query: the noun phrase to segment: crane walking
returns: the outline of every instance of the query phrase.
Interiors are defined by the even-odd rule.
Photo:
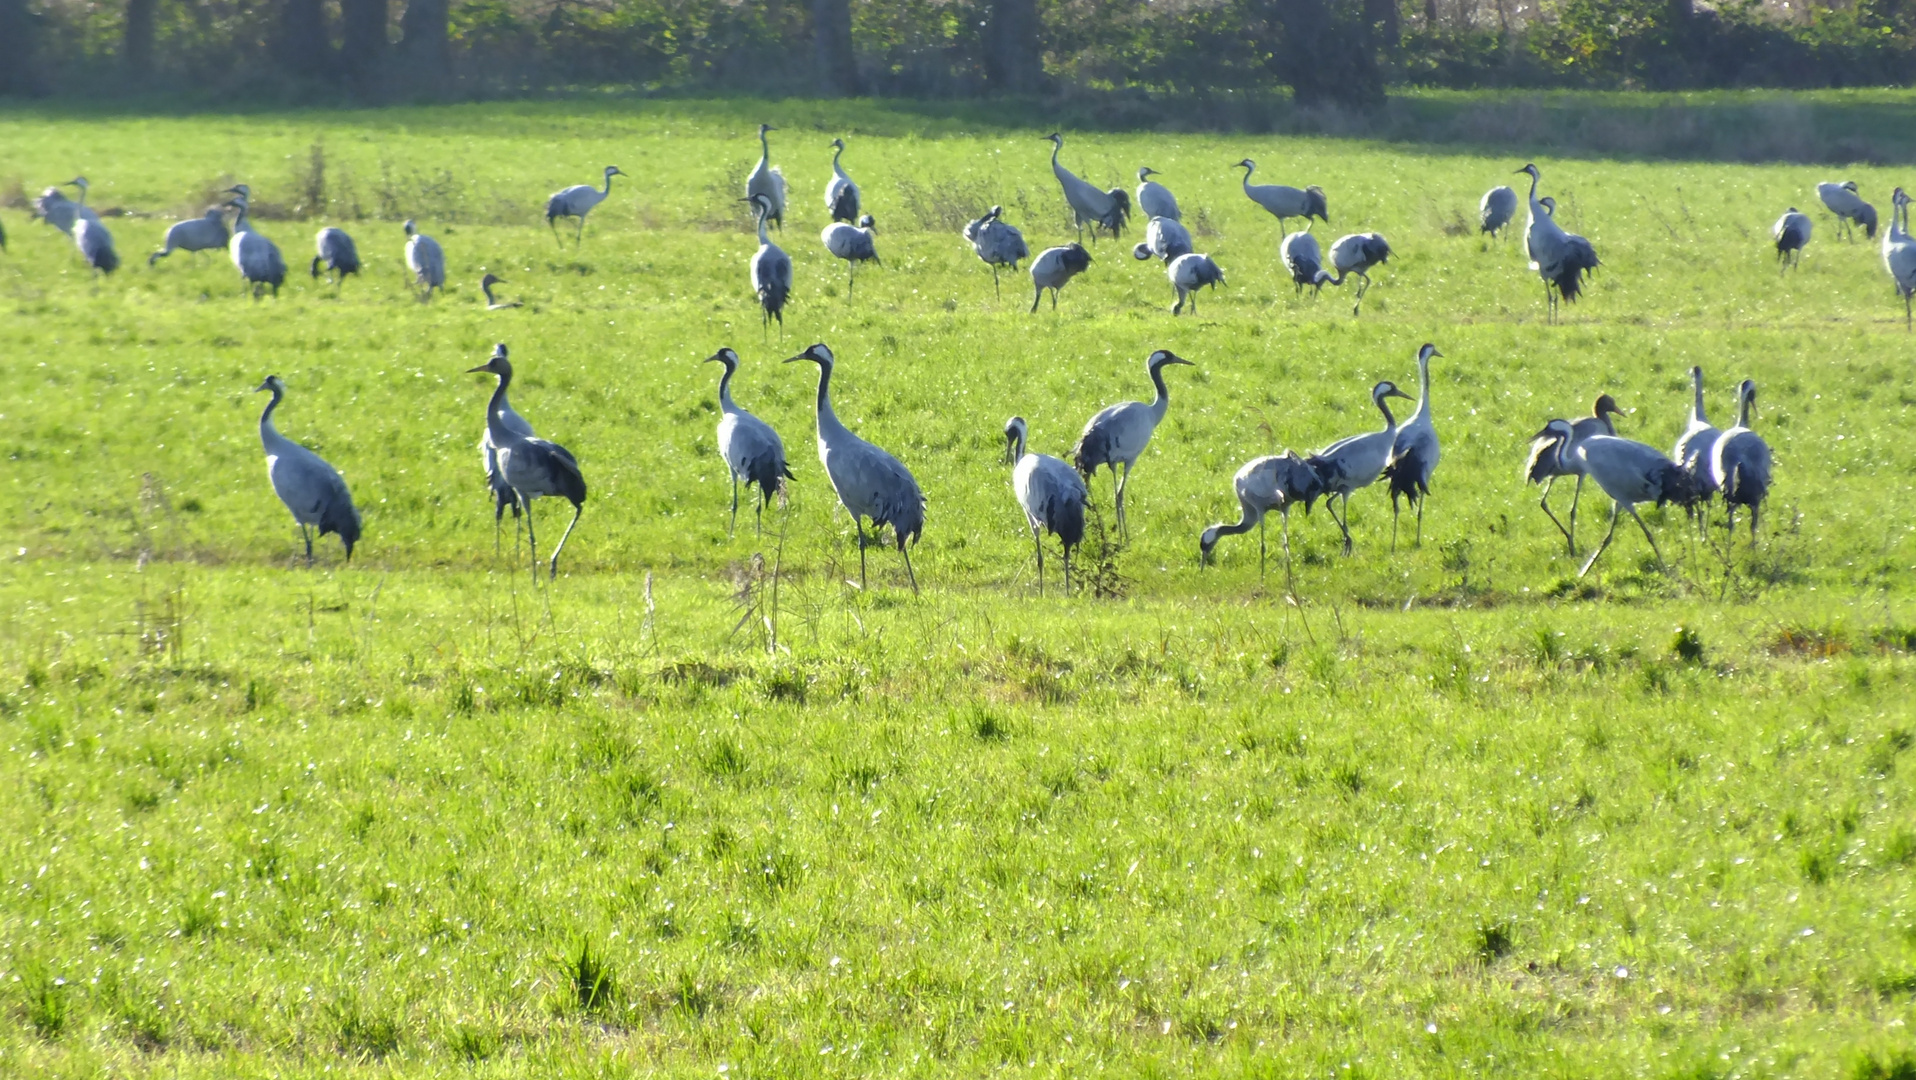
[[[1014,466],[1012,480],[1015,497],[1026,517],[1033,539],[1036,553],[1039,596],[1043,594],[1043,556],[1042,533],[1048,531],[1060,539],[1063,551],[1064,585],[1067,595],[1070,589],[1070,553],[1083,541],[1088,493],[1084,480],[1065,461],[1052,456],[1028,452],[1026,448],[1027,426],[1024,418],[1015,416],[1007,422],[1004,432],[1007,443],[1005,462]]]
[[[762,534],[762,511],[783,486],[786,479],[796,479],[790,471],[782,441],[771,426],[736,405],[730,393],[730,384],[740,365],[737,352],[724,346],[703,362],[720,362],[724,368],[718,388],[721,416],[717,428],[717,447],[732,479],[731,524],[727,534],[735,533],[740,479],[760,487],[760,497],[755,512],[757,516],[756,532]]]
[[[962,233],[965,240],[970,243],[976,255],[992,269],[994,280],[994,294],[1000,296],[999,273],[1001,267],[1008,266],[1016,273],[1019,262],[1029,257],[1029,249],[1020,230],[1002,221],[1003,206],[993,206],[980,218],[967,223]]]
[[[865,214],[860,219],[857,227],[841,222],[832,222],[821,233],[821,241],[829,252],[846,263],[848,271],[847,300],[852,297],[855,286],[855,266],[861,261],[871,261],[883,267],[875,248],[875,223],[871,214]]]
[[[554,580],[560,554],[581,517],[588,490],[574,455],[562,445],[516,430],[506,417],[511,412],[505,400],[514,371],[503,345],[499,345],[487,363],[467,370],[471,373],[492,373],[499,379],[487,408],[487,435],[491,441],[499,475],[508,487],[517,510],[525,515],[533,578],[537,581],[538,558],[531,502],[545,496],[563,497],[573,505],[575,514],[551,555],[548,580]]]
[[[199,252],[225,249],[231,236],[224,220],[224,206],[216,206],[207,208],[202,217],[182,220],[169,227],[164,236],[162,248],[149,255],[148,265],[152,266],[160,259],[176,251]]]
[[[1308,514],[1314,501],[1324,490],[1315,470],[1295,452],[1287,450],[1281,455],[1259,457],[1245,464],[1234,476],[1233,485],[1240,507],[1240,520],[1234,524],[1221,522],[1208,527],[1200,535],[1200,565],[1207,563],[1220,536],[1246,533],[1254,524],[1260,531],[1260,576],[1264,573],[1266,558],[1265,517],[1272,510],[1279,512],[1282,520],[1282,547],[1285,555],[1287,583],[1291,580],[1291,555],[1288,534],[1288,515],[1293,506],[1301,503]]]
[[[561,218],[574,218],[578,221],[575,233],[575,248],[581,244],[583,227],[587,214],[609,196],[612,176],[625,175],[617,166],[606,166],[603,173],[605,187],[601,190],[589,184],[578,184],[563,189],[549,196],[545,212],[549,227],[559,245],[563,246],[556,233],[556,221]]]
[[[1756,398],[1756,386],[1752,380],[1744,379],[1738,388],[1738,419],[1736,425],[1722,434],[1711,449],[1710,472],[1714,483],[1722,492],[1729,516],[1728,527],[1734,540],[1734,516],[1737,506],[1749,507],[1751,546],[1756,544],[1761,506],[1771,485],[1772,465],[1771,452],[1765,441],[1749,427]]]
[[[1358,314],[1363,300],[1372,282],[1367,271],[1386,262],[1392,253],[1389,244],[1381,234],[1372,232],[1346,235],[1332,244],[1330,251],[1330,262],[1337,272],[1337,280],[1341,281],[1346,275],[1353,274],[1360,279],[1352,310],[1353,315]]]
[[[1620,516],[1627,511],[1637,522],[1651,546],[1661,569],[1668,570],[1653,536],[1635,508],[1639,502],[1653,502],[1659,506],[1672,502],[1687,506],[1696,494],[1689,474],[1655,447],[1610,435],[1595,435],[1574,442],[1576,456],[1583,474],[1590,476],[1613,501],[1613,510],[1607,534],[1578,573],[1585,577],[1612,541]],[[1540,436],[1553,439],[1559,455],[1573,443],[1570,424],[1562,419],[1552,420]]]
[[[1388,398],[1411,398],[1386,379],[1376,384],[1371,393],[1372,401],[1384,417],[1385,427],[1379,431],[1367,432],[1340,440],[1306,459],[1319,478],[1326,498],[1327,509],[1342,532],[1344,554],[1349,555],[1354,548],[1348,525],[1348,501],[1350,494],[1375,482],[1383,472],[1390,459],[1399,427],[1388,405]],[[1337,513],[1340,499],[1343,506],[1343,515]]]
[[[824,198],[826,208],[834,222],[854,222],[860,217],[861,195],[858,187],[844,171],[840,160],[845,149],[843,138],[835,138],[830,145],[835,149],[831,164],[833,174],[826,187]]]
[[[1307,231],[1313,218],[1320,218],[1329,226],[1326,197],[1323,188],[1313,185],[1301,189],[1284,185],[1253,185],[1250,181],[1257,165],[1253,160],[1245,158],[1233,167],[1247,169],[1242,181],[1243,190],[1248,198],[1278,218],[1281,232],[1288,232],[1288,218],[1303,217]]]
[[[771,242],[766,224],[772,213],[772,203],[764,195],[755,195],[749,200],[754,206],[759,248],[750,261],[749,267],[752,286],[762,309],[762,331],[775,317],[778,321],[782,332],[782,313],[792,288],[793,270],[790,256]]]
[[[1044,137],[1055,145],[1051,157],[1052,169],[1063,190],[1067,202],[1073,213],[1081,244],[1085,226],[1089,224],[1094,245],[1099,227],[1109,231],[1114,239],[1120,236],[1130,214],[1130,196],[1121,188],[1101,191],[1063,167],[1058,161],[1064,138],[1056,132]]]
[[[337,277],[337,283],[343,285],[345,276],[361,272],[360,262],[355,243],[347,233],[337,227],[328,227],[318,230],[315,239],[316,254],[310,266],[310,276],[318,280],[322,265],[326,268],[328,282],[332,283]]]
[[[308,567],[314,564],[312,528],[316,527],[321,537],[332,532],[341,538],[348,563],[361,533],[361,521],[348,489],[337,470],[311,450],[280,435],[272,419],[285,394],[285,385],[277,375],[269,375],[254,392],[270,392],[272,397],[259,419],[259,432],[267,464],[269,480],[275,492],[300,525]]]
[[[1423,511],[1431,480],[1440,457],[1440,446],[1430,412],[1430,359],[1443,357],[1433,344],[1427,343],[1420,348],[1417,360],[1421,390],[1417,408],[1409,420],[1398,429],[1383,475],[1388,482],[1393,511],[1392,553],[1396,548],[1400,496],[1411,502],[1417,513],[1417,546],[1421,548],[1421,525]]]
[[[1162,370],[1169,365],[1196,366],[1167,350],[1159,349],[1151,353],[1146,362],[1147,372],[1157,392],[1152,402],[1129,401],[1106,407],[1088,421],[1073,451],[1073,463],[1079,473],[1089,481],[1099,467],[1108,467],[1113,475],[1115,490],[1115,516],[1119,531],[1128,539],[1128,526],[1124,499],[1130,473],[1168,410],[1169,397]]]
[[[1556,447],[1557,438],[1548,426],[1533,439],[1525,468],[1525,476],[1529,482],[1543,485],[1540,505],[1565,538],[1569,554],[1574,558],[1578,554],[1574,539],[1577,512],[1584,478],[1581,461],[1575,454],[1577,444],[1584,439],[1598,435],[1616,436],[1616,429],[1611,417],[1625,413],[1606,392],[1596,399],[1592,414],[1571,425],[1569,444],[1561,448]],[[1556,479],[1561,476],[1575,476],[1577,480],[1569,515],[1568,528],[1551,510],[1547,500]]]
[[[516,524],[521,515],[521,506],[505,477],[499,461],[498,448],[493,436],[493,422],[495,418],[504,429],[522,437],[533,437],[535,432],[531,424],[513,409],[509,402],[506,387],[502,382],[488,406],[488,417],[479,445],[487,484],[495,505],[495,554],[500,550],[503,517],[506,510],[510,508]],[[495,344],[494,357],[507,361],[508,351],[504,343]]]
[[[1196,292],[1207,286],[1213,289],[1226,281],[1223,272],[1208,254],[1186,253],[1170,261],[1166,267],[1167,275],[1174,289],[1177,299],[1172,310],[1176,316],[1188,303],[1194,315],[1196,314]]]

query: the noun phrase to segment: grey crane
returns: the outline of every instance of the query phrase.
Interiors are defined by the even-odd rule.
[[[1321,249],[1315,237],[1310,232],[1297,232],[1286,235],[1280,245],[1280,256],[1294,282],[1296,294],[1300,296],[1303,288],[1307,286],[1312,287],[1314,298],[1324,285],[1341,286],[1345,277],[1341,274],[1334,277],[1322,267]]]
[[[1353,274],[1360,279],[1353,306],[1353,315],[1357,314],[1371,284],[1368,271],[1376,266],[1386,263],[1392,252],[1388,242],[1381,234],[1372,232],[1346,235],[1333,243],[1329,253],[1331,263],[1338,273],[1338,280]]]
[[[1854,181],[1820,182],[1816,188],[1819,198],[1837,219],[1838,236],[1853,239],[1854,225],[1863,225],[1867,238],[1874,239],[1878,222],[1876,209],[1860,197],[1858,186]]]
[[[1580,294],[1584,275],[1595,270],[1601,264],[1590,242],[1582,236],[1566,232],[1554,222],[1554,207],[1539,199],[1540,170],[1531,162],[1518,171],[1531,177],[1529,196],[1530,210],[1525,238],[1530,268],[1538,273],[1545,284],[1548,316],[1553,323],[1556,319],[1559,302],[1574,303]]]
[[[1617,431],[1611,417],[1625,413],[1606,392],[1596,399],[1591,415],[1580,419],[1571,427],[1569,443],[1560,449],[1555,446],[1556,438],[1548,427],[1533,438],[1525,467],[1525,476],[1529,482],[1543,485],[1540,505],[1565,538],[1569,555],[1577,556],[1574,539],[1576,518],[1584,476],[1579,458],[1575,456],[1576,447],[1583,439],[1599,435],[1615,436]],[[1551,509],[1547,500],[1557,477],[1574,475],[1577,479],[1567,528]]]
[[[342,284],[346,275],[359,273],[361,268],[355,242],[345,231],[336,227],[324,227],[315,234],[315,256],[310,265],[310,276],[317,280],[324,265],[328,281]]]
[[[85,179],[81,177],[60,185],[46,188],[34,202],[34,212],[46,223],[70,236],[76,222],[84,216],[97,216],[89,209],[84,208],[82,203],[69,199],[59,188],[78,184]]]
[[[1349,555],[1354,547],[1348,527],[1348,501],[1350,494],[1375,482],[1389,462],[1395,443],[1398,426],[1388,404],[1388,398],[1411,399],[1387,379],[1376,384],[1371,393],[1372,401],[1384,417],[1385,427],[1378,431],[1367,432],[1339,440],[1308,458],[1307,462],[1319,477],[1326,500],[1327,509],[1342,532],[1344,554]],[[1343,506],[1343,515],[1336,513],[1340,499]]]
[[[1609,435],[1596,435],[1573,442],[1581,472],[1591,477],[1613,501],[1613,512],[1605,537],[1580,570],[1579,577],[1586,576],[1612,540],[1621,515],[1627,511],[1639,525],[1650,544],[1660,567],[1668,570],[1652,535],[1636,510],[1636,503],[1653,502],[1659,506],[1672,502],[1687,506],[1695,497],[1693,484],[1688,473],[1658,450],[1646,444]],[[1552,420],[1540,437],[1552,437],[1560,455],[1573,441],[1568,421]]]
[[[202,217],[182,220],[169,227],[164,236],[162,248],[151,253],[148,260],[149,267],[175,251],[200,252],[225,249],[230,239],[230,233],[224,219],[224,206],[208,207]]]
[[[1192,252],[1194,247],[1190,233],[1177,219],[1155,215],[1146,226],[1145,239],[1133,248],[1133,257],[1142,262],[1156,257],[1167,264],[1179,257]]]
[[[548,580],[554,580],[560,554],[581,517],[588,490],[574,455],[562,445],[517,430],[505,417],[511,412],[505,398],[514,371],[503,346],[498,346],[487,363],[467,370],[471,373],[487,372],[499,377],[487,409],[487,430],[499,474],[506,484],[518,511],[524,514],[531,553],[532,577],[537,580],[538,559],[531,501],[548,496],[563,497],[573,505],[575,514],[550,558]]]
[[[1292,217],[1304,217],[1308,229],[1312,218],[1321,218],[1328,227],[1327,201],[1323,188],[1313,185],[1301,189],[1284,185],[1251,184],[1251,178],[1257,166],[1253,160],[1246,158],[1233,166],[1246,169],[1242,184],[1246,196],[1279,219],[1281,233],[1288,230],[1288,219]]]
[[[762,534],[762,512],[787,479],[796,479],[790,470],[782,441],[770,425],[737,406],[731,395],[730,384],[738,369],[740,359],[733,349],[724,346],[703,362],[720,362],[724,368],[718,390],[721,415],[717,428],[717,447],[732,479],[731,522],[729,532],[735,531],[740,480],[760,486],[760,496],[756,510],[758,532]]]
[[[1755,546],[1761,507],[1771,485],[1772,461],[1769,446],[1749,426],[1756,398],[1756,384],[1745,378],[1738,388],[1738,419],[1736,425],[1722,434],[1711,449],[1710,462],[1711,478],[1722,493],[1729,516],[1728,527],[1734,537],[1734,515],[1738,506],[1749,507],[1751,544]]]
[[[1712,450],[1722,432],[1709,423],[1705,415],[1703,373],[1700,366],[1693,366],[1690,371],[1693,388],[1693,405],[1684,431],[1677,439],[1670,457],[1691,474],[1696,490],[1698,504],[1706,504],[1718,487],[1711,472]]]
[[[284,437],[277,430],[272,419],[285,395],[285,385],[277,375],[268,375],[255,392],[270,392],[273,396],[259,418],[259,432],[266,459],[269,480],[276,494],[300,525],[308,567],[314,563],[312,528],[317,527],[319,537],[331,533],[340,536],[348,562],[361,535],[361,520],[346,485],[337,470],[311,450]]]
[[[1422,515],[1432,476],[1440,458],[1441,450],[1431,414],[1430,399],[1430,360],[1444,356],[1433,344],[1427,343],[1420,347],[1417,359],[1420,384],[1420,397],[1414,414],[1397,431],[1383,475],[1388,484],[1393,510],[1392,553],[1396,547],[1400,495],[1412,503],[1417,513],[1416,545],[1421,548],[1421,529]]]
[[[228,244],[229,256],[256,302],[269,285],[275,297],[286,276],[286,263],[275,243],[253,230],[249,215],[250,196],[245,185],[239,185],[228,191],[236,196],[228,205],[237,211],[232,234]]]
[[[847,299],[851,298],[855,285],[855,265],[863,261],[872,261],[883,266],[875,247],[875,222],[871,214],[861,216],[857,227],[841,222],[832,222],[821,233],[821,241],[829,252],[846,263],[848,270]]]
[[[821,342],[784,362],[811,361],[819,366],[816,406],[817,444],[820,461],[843,507],[853,515],[859,543],[861,569],[860,588],[865,586],[867,541],[862,520],[869,518],[873,524],[873,541],[885,525],[890,525],[915,595],[918,589],[909,559],[908,544],[923,535],[925,498],[910,471],[894,456],[855,435],[838,420],[830,402],[829,388],[834,366],[833,353]]]
[[[1093,260],[1081,244],[1073,244],[1045,249],[1030,265],[1029,271],[1034,284],[1034,299],[1030,311],[1035,313],[1046,288],[1052,289],[1053,307],[1056,311],[1058,292],[1078,274],[1089,268]]]
[[[1240,520],[1234,524],[1221,522],[1207,527],[1200,535],[1200,566],[1208,561],[1220,537],[1245,533],[1255,524],[1260,533],[1260,576],[1264,571],[1266,559],[1265,517],[1272,510],[1279,511],[1282,521],[1282,545],[1285,556],[1287,582],[1291,577],[1291,556],[1288,535],[1288,515],[1294,505],[1302,504],[1308,514],[1315,499],[1324,492],[1322,483],[1314,469],[1294,451],[1287,450],[1283,454],[1259,457],[1245,464],[1234,476],[1233,485],[1240,507]]]
[[[1003,206],[993,206],[983,216],[968,223],[961,234],[970,243],[976,255],[992,269],[994,280],[994,293],[1001,296],[999,273],[1001,267],[1008,266],[1015,272],[1019,262],[1029,257],[1029,250],[1020,230],[1002,220]]]
[[[76,223],[72,234],[75,245],[96,275],[113,273],[119,266],[119,260],[110,231],[96,218],[82,217]]]
[[[1172,310],[1175,316],[1188,304],[1196,315],[1196,292],[1207,286],[1213,288],[1225,282],[1223,271],[1208,254],[1186,253],[1168,262],[1166,266],[1166,272],[1176,294],[1177,299]]]
[[[776,317],[782,331],[782,313],[792,289],[793,269],[790,257],[770,240],[766,224],[772,213],[772,203],[764,195],[755,195],[749,200],[754,207],[759,248],[750,261],[750,279],[762,310],[762,329]]]
[[[1911,301],[1916,292],[1916,243],[1907,231],[1909,196],[1899,187],[1894,190],[1892,221],[1882,241],[1881,252],[1885,266],[1905,303],[1906,315],[1906,331],[1911,325]]]
[[[1015,497],[1025,516],[1033,538],[1036,553],[1039,595],[1043,594],[1043,553],[1042,534],[1047,531],[1058,537],[1062,543],[1065,591],[1070,591],[1070,554],[1083,540],[1088,492],[1083,479],[1061,458],[1026,451],[1028,429],[1024,418],[1015,416],[1006,423],[1004,433],[1007,443],[1005,463],[1013,465],[1012,484]]]
[[[787,184],[780,170],[769,164],[769,150],[768,133],[777,129],[763,122],[759,127],[759,136],[761,143],[761,157],[746,180],[746,201],[754,203],[762,197],[767,204],[766,217],[782,231],[782,219],[787,200]]]
[[[487,301],[487,310],[506,310],[520,308],[524,304],[520,301],[503,301],[496,298],[493,289],[493,285],[508,284],[505,280],[491,273],[486,273],[481,280],[481,287]]]
[[[606,166],[603,173],[603,190],[588,184],[580,184],[567,187],[549,196],[545,211],[547,222],[556,242],[560,242],[556,232],[556,221],[561,218],[573,218],[577,220],[575,235],[575,247],[582,243],[582,232],[587,214],[609,196],[612,176],[625,175],[617,166]]]
[[[832,163],[832,176],[826,185],[824,200],[832,221],[853,222],[860,218],[861,195],[857,184],[845,173],[840,160],[845,149],[843,138],[835,138],[830,145],[834,148]]]
[[[1799,264],[1801,251],[1811,239],[1812,227],[1811,219],[1792,206],[1777,221],[1773,227],[1773,239],[1778,260],[1784,270]]]
[[[1148,167],[1141,167],[1137,173],[1139,182],[1136,192],[1136,205],[1140,213],[1149,218],[1164,218],[1174,221],[1181,221],[1181,213],[1174,195],[1161,183],[1148,180],[1149,176],[1162,174]]]
[[[422,288],[417,297],[422,303],[430,300],[434,288],[442,291],[447,277],[444,251],[435,239],[418,231],[415,220],[409,218],[403,225],[408,239],[405,246],[405,261],[412,275],[414,286]]]
[[[1490,234],[1493,238],[1513,220],[1518,207],[1517,193],[1508,185],[1499,185],[1488,190],[1481,199],[1479,211],[1480,232]]]
[[[1169,365],[1196,366],[1166,349],[1152,351],[1146,361],[1147,372],[1157,392],[1152,402],[1127,401],[1104,408],[1088,420],[1073,451],[1073,463],[1079,473],[1089,481],[1099,467],[1109,467],[1114,480],[1115,517],[1119,529],[1128,539],[1128,525],[1124,502],[1130,473],[1168,410],[1169,397],[1162,370]]]
[[[532,425],[513,409],[509,402],[506,387],[502,383],[488,407],[488,418],[479,443],[487,484],[495,505],[495,552],[499,552],[504,512],[510,508],[516,523],[521,515],[520,505],[503,473],[492,431],[494,417],[503,428],[520,436],[531,437],[536,435]],[[497,343],[493,354],[503,361],[508,360],[508,349],[504,343]]]
[[[1051,166],[1074,216],[1080,244],[1083,240],[1085,224],[1090,224],[1093,244],[1100,226],[1109,231],[1114,239],[1120,236],[1130,214],[1130,197],[1121,187],[1101,191],[1063,167],[1059,161],[1063,140],[1061,134],[1054,132],[1044,138],[1053,143]]]

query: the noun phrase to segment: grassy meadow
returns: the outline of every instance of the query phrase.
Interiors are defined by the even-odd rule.
[[[1031,315],[1028,277],[1006,274],[1002,297],[956,231],[994,203],[1037,250],[1072,237],[1039,122],[871,103],[580,100],[409,109],[166,115],[12,107],[0,114],[0,747],[0,1076],[1182,1076],[1903,1077],[1916,1075],[1916,708],[1912,418],[1916,345],[1873,243],[1839,241],[1813,184],[1853,178],[1884,215],[1916,159],[1765,165],[1695,156],[1537,155],[1546,190],[1605,260],[1587,296],[1551,327],[1519,236],[1477,236],[1476,200],[1533,156],[1482,130],[1459,142],[1066,129],[1065,164],[1105,188],[1155,167],[1229,282],[1174,319],[1164,271],[1100,240],[1092,269]],[[1667,449],[1685,424],[1690,365],[1704,366],[1712,421],[1728,428],[1735,381],[1753,377],[1778,476],[1758,543],[1645,507],[1670,572],[1629,523],[1586,579],[1519,475],[1529,435],[1608,391],[1630,410],[1621,433]],[[1378,488],[1352,498],[1353,556],[1323,512],[1292,517],[1295,583],[1287,590],[1275,521],[1263,575],[1253,537],[1227,537],[1200,569],[1198,531],[1237,514],[1230,476],[1247,458],[1378,427],[1368,388],[1388,377],[1415,394],[1417,346],[1438,343],[1431,398],[1444,452],[1417,547]],[[1157,347],[1196,362],[1167,372],[1172,406],[1129,486],[1130,543],[1087,542],[1082,591],[1036,593],[1029,538],[1001,462],[1005,418],[1027,417],[1034,450],[1064,455],[1097,408],[1151,393],[1142,362]],[[591,494],[555,583],[496,548],[477,451],[490,377],[464,374],[502,340],[512,348],[515,408],[579,457]],[[777,363],[817,340],[834,348],[838,415],[911,466],[929,499],[914,596],[889,548],[857,589],[857,543],[810,447],[815,368]],[[1350,288],[1297,297],[1277,257],[1278,223],[1243,197],[1232,163],[1251,156],[1263,181],[1323,185],[1336,235],[1379,230],[1396,250],[1355,318]],[[289,385],[277,426],[340,467],[366,520],[351,564],[329,536],[312,570],[264,474],[253,389],[269,373]],[[719,345],[743,356],[734,396],[782,433],[796,474],[786,506],[728,536],[729,485],[714,447]],[[167,225],[239,181],[294,271],[277,300],[250,301],[221,252],[145,263]],[[783,235],[798,281],[783,330],[763,331],[745,267],[756,246],[739,194],[763,119],[794,195]],[[817,238],[834,135],[878,225],[883,267],[860,269],[855,298]],[[22,199],[83,172],[126,265],[100,281]],[[544,228],[547,193],[623,167],[577,249]],[[428,305],[404,287],[404,218],[446,247],[452,282]],[[313,231],[329,223],[354,234],[367,269],[338,289],[306,277]],[[1792,204],[1817,222],[1800,270],[1777,272],[1768,228]],[[487,312],[477,281],[490,270],[524,308]],[[1579,516],[1586,551],[1610,513],[1593,486]],[[1872,94],[1866,115],[1909,119],[1916,97]],[[1110,479],[1097,478],[1093,516],[1110,521]],[[540,505],[542,545],[568,514]]]

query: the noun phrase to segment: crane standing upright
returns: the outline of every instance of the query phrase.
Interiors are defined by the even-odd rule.
[[[1014,416],[1006,424],[1004,432],[1007,443],[1005,463],[1013,465],[1012,483],[1015,497],[1024,513],[1033,538],[1036,554],[1039,596],[1043,594],[1043,554],[1042,533],[1048,531],[1059,538],[1062,543],[1065,591],[1070,591],[1070,557],[1072,549],[1082,543],[1085,530],[1084,510],[1088,499],[1088,492],[1083,480],[1070,465],[1056,457],[1028,452],[1026,446],[1028,427],[1023,417]]]
[[[732,479],[731,520],[728,535],[735,531],[740,480],[760,487],[760,496],[755,511],[757,519],[756,531],[762,534],[762,512],[788,479],[795,479],[788,465],[782,441],[771,426],[752,414],[738,407],[731,396],[730,385],[739,367],[739,357],[733,349],[724,346],[703,362],[720,362],[724,368],[718,390],[721,415],[717,428],[717,447]]]
[[[574,506],[575,514],[551,555],[548,580],[555,580],[558,558],[581,516],[588,491],[574,454],[559,444],[516,430],[507,420],[506,396],[514,371],[503,346],[499,346],[485,364],[467,370],[471,373],[492,373],[499,379],[487,409],[487,432],[496,457],[498,469],[526,523],[533,579],[536,583],[539,564],[531,502],[541,497],[556,496],[565,498]]]
[[[561,218],[574,218],[578,221],[575,233],[575,247],[582,243],[582,232],[587,214],[609,196],[613,176],[625,174],[616,166],[606,166],[603,173],[604,187],[602,191],[589,184],[580,184],[567,187],[551,195],[547,201],[545,215],[556,242],[563,246],[556,233],[556,221]]]
[[[1430,360],[1444,356],[1433,344],[1427,343],[1420,348],[1417,360],[1420,384],[1420,397],[1414,414],[1398,429],[1383,475],[1388,482],[1393,511],[1392,552],[1396,547],[1400,495],[1413,504],[1417,514],[1417,546],[1421,548],[1421,528],[1422,516],[1432,477],[1440,457],[1440,446],[1431,415]]]
[[[361,521],[348,489],[336,469],[311,450],[280,435],[272,419],[285,394],[285,385],[277,375],[269,375],[254,392],[270,392],[272,397],[259,419],[259,432],[267,464],[269,480],[275,492],[300,525],[308,567],[314,562],[311,528],[316,527],[321,537],[331,532],[340,536],[348,563],[361,533]]]
[[[1173,365],[1196,366],[1189,361],[1167,350],[1160,349],[1151,353],[1146,362],[1147,372],[1157,392],[1152,402],[1129,401],[1106,407],[1088,421],[1073,451],[1073,465],[1088,481],[1099,467],[1109,467],[1115,482],[1115,517],[1120,532],[1128,538],[1125,498],[1130,473],[1168,411],[1169,396],[1163,375],[1163,368]]]

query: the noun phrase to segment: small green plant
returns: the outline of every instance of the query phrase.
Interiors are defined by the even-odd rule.
[[[1692,627],[1680,626],[1673,633],[1670,644],[1670,652],[1681,664],[1700,665],[1704,661],[1705,649],[1700,633]]]
[[[26,999],[27,1018],[36,1033],[43,1039],[54,1040],[63,1034],[68,1024],[69,1006],[66,990],[66,981],[43,970],[30,970],[21,980]]]
[[[1515,947],[1509,926],[1503,923],[1480,923],[1474,932],[1474,953],[1478,960],[1485,965],[1493,964],[1511,953]]]
[[[579,945],[577,955],[570,960],[565,973],[572,989],[572,998],[580,1009],[589,1012],[603,1009],[611,1004],[615,987],[611,972],[603,956],[594,953],[588,941],[582,940]]]

